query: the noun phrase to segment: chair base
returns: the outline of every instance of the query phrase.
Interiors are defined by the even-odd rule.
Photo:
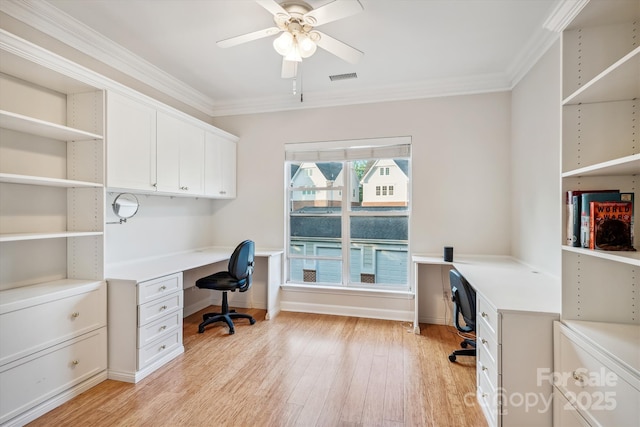
[[[210,324],[221,321],[226,322],[229,328],[229,333],[230,335],[235,333],[234,322],[231,320],[241,318],[248,319],[251,325],[255,324],[256,320],[251,315],[243,313],[238,313],[234,310],[229,310],[227,295],[227,291],[224,291],[222,301],[222,311],[219,313],[207,313],[203,315],[203,322],[199,325],[198,330],[199,333],[204,333],[205,327]]]
[[[475,341],[469,339],[465,339],[465,340],[461,342],[461,346],[464,349],[454,350],[449,356],[449,360],[452,362],[456,362],[457,356],[476,356],[476,345]],[[465,348],[470,346],[474,348],[467,348]]]

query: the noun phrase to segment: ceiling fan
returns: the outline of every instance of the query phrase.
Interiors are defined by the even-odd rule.
[[[358,0],[337,0],[314,9],[308,4],[300,0],[293,0],[280,4],[273,0],[254,0],[272,14],[276,26],[219,41],[216,44],[223,49],[281,33],[273,42],[274,49],[283,56],[282,73],[283,78],[296,78],[298,65],[303,58],[307,58],[314,54],[318,46],[344,60],[353,64],[357,63],[364,54],[360,51],[315,29],[315,27],[353,15],[362,11],[363,7]]]

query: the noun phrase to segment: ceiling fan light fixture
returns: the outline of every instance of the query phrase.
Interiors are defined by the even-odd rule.
[[[273,44],[274,48],[279,54],[283,56],[287,56],[294,48],[295,42],[293,35],[289,32],[285,31],[278,37],[274,40]]]
[[[298,47],[300,51],[301,58],[307,58],[311,56],[316,52],[317,46],[315,42],[306,34],[299,34],[296,38]]]

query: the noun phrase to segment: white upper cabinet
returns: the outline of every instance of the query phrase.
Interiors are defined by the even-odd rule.
[[[107,188],[163,195],[220,198],[235,198],[236,138],[195,119],[171,110],[160,104],[156,105],[110,91],[107,96]]]
[[[236,198],[236,142],[210,132],[206,132],[205,155],[205,168],[204,172],[205,182],[205,192],[207,196],[219,198]]]
[[[162,192],[199,195],[204,193],[204,144],[205,134],[204,130],[192,124],[162,112],[157,112],[157,191]]]
[[[157,183],[156,178],[156,110],[137,101],[112,92],[107,93],[107,187],[147,191],[154,191]]]

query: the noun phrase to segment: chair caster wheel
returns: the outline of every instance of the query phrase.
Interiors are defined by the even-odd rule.
[[[250,318],[250,324],[252,325],[256,323],[256,320],[252,318],[251,320]]]
[[[460,344],[462,348],[466,348],[468,347],[468,343],[465,341],[464,341]]]
[[[231,329],[233,330],[229,330],[229,335],[233,335],[235,332],[235,330]]]
[[[198,329],[198,333],[204,333],[204,328],[203,327]]]
[[[452,362],[456,362],[456,356],[455,354],[451,354],[448,356],[450,361]]]

